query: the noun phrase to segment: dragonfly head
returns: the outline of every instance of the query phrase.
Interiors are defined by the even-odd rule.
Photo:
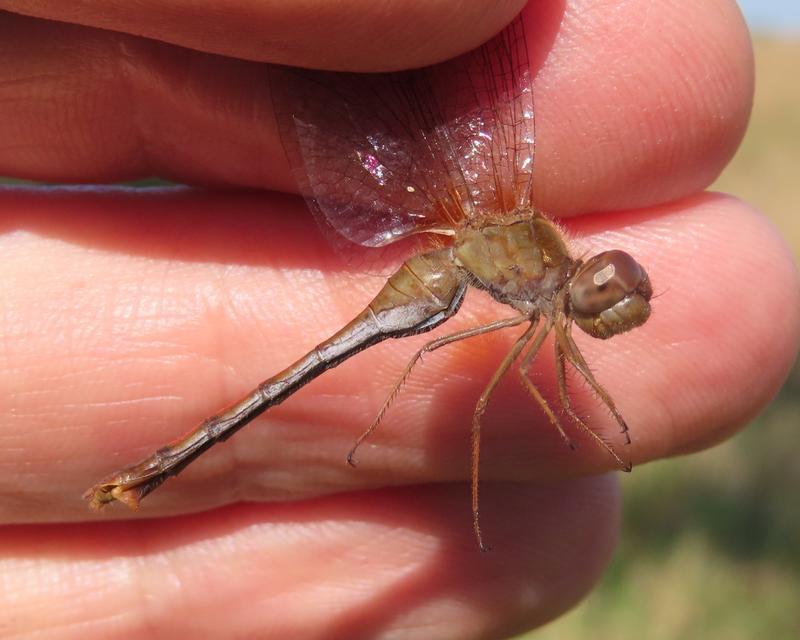
[[[630,254],[619,250],[611,250],[594,256],[581,266],[570,281],[568,306],[571,317],[582,330],[594,337],[605,339],[627,331],[643,324],[649,318],[652,289],[647,273]]]

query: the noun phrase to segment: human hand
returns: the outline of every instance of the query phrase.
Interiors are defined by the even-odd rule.
[[[0,410],[0,504],[3,589],[0,594],[0,628],[21,634],[50,631],[60,637],[162,637],[310,636],[499,637],[549,620],[586,593],[608,560],[616,536],[618,495],[613,477],[588,475],[610,469],[614,462],[588,442],[570,452],[515,381],[501,388],[484,420],[483,521],[494,552],[478,554],[470,525],[468,492],[469,420],[475,400],[513,336],[491,336],[438,352],[418,368],[353,471],[342,460],[423,336],[380,345],[323,376],[148,498],[137,521],[123,510],[109,510],[92,522],[79,496],[89,483],[174,437],[303,353],[358,312],[381,285],[376,279],[341,271],[323,249],[299,199],[272,193],[37,191],[0,192],[4,273]],[[661,296],[646,327],[611,342],[583,341],[588,359],[633,428],[633,463],[701,448],[732,434],[769,399],[790,366],[798,338],[797,276],[778,238],[748,206],[718,195],[698,196],[732,154],[745,126],[752,86],[748,41],[732,3],[575,3],[562,15],[552,7],[535,7],[526,15],[532,54],[547,59],[537,79],[537,194],[544,209],[563,217],[585,246],[628,249],[647,268]],[[403,49],[380,38],[319,40],[313,23],[333,24],[309,8],[248,6],[221,16],[211,6],[188,13],[162,3],[133,15],[88,9],[70,17],[54,2],[39,15],[115,29],[122,34],[6,14],[1,17],[0,173],[57,181],[106,181],[155,174],[200,184],[289,188],[291,181],[274,131],[263,66],[126,35],[134,32],[214,53],[282,61],[286,25],[313,15],[289,60],[359,68],[424,63],[479,43],[517,10],[480,21],[483,4],[458,5],[465,29],[439,17],[397,21],[419,30],[398,35],[440,49],[397,60]],[[472,295],[447,332],[497,317],[497,307]],[[380,32],[380,18],[359,13],[349,27]],[[539,372],[547,381],[552,363],[542,360]],[[439,38],[420,25],[448,29]],[[634,208],[628,213],[576,214]]]

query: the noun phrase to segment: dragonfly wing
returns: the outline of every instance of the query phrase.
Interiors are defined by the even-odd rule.
[[[535,143],[533,94],[526,40],[522,18],[518,17],[499,34],[481,47],[454,60],[431,68],[444,116],[443,133],[451,142],[453,149],[452,158],[458,163],[461,176],[469,192],[470,218],[500,218],[519,209],[528,210],[532,205],[532,193]]]
[[[277,67],[271,71],[271,89],[281,137],[302,194],[323,227],[334,231],[346,242],[376,248],[420,232],[455,230],[477,217],[498,216],[530,203],[533,156],[533,105],[522,19],[517,18],[508,28],[477,50],[440,64],[416,70],[377,74],[356,74]]]

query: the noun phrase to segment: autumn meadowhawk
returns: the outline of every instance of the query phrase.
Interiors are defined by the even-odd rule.
[[[472,513],[476,536],[483,549],[479,523],[478,480],[481,417],[499,380],[516,361],[525,387],[567,443],[571,443],[562,425],[563,416],[607,451],[624,470],[630,465],[573,410],[566,387],[565,367],[572,366],[610,410],[628,441],[627,427],[610,396],[596,380],[572,337],[573,323],[594,337],[605,339],[645,323],[650,313],[651,285],[643,268],[629,254],[611,249],[586,260],[570,254],[559,227],[533,207],[534,123],[532,88],[523,23],[519,17],[486,45],[453,60],[423,69],[385,74],[355,74],[276,68],[270,72],[271,91],[282,139],[301,191],[321,225],[344,250],[368,247],[377,252],[394,243],[413,243],[417,251],[396,270],[370,304],[349,323],[283,371],[266,380],[243,399],[208,419],[186,436],[159,449],[147,459],[116,472],[85,493],[94,509],[116,500],[131,507],[206,451],[325,371],[380,341],[427,332],[456,314],[469,287],[480,288],[515,312],[510,317],[432,340],[415,353],[375,418],[346,457],[351,464],[356,447],[374,430],[422,354],[480,334],[523,325],[524,329],[478,399],[472,423]],[[532,361],[548,335],[553,334],[560,411],[556,412],[527,375]]]

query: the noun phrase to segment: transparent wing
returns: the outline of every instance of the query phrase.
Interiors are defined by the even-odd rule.
[[[533,101],[522,19],[518,18],[500,34],[476,50],[449,61],[423,69],[385,74],[358,74],[314,71],[278,66],[271,73],[271,90],[282,141],[302,194],[323,227],[336,231],[347,242],[369,247],[379,247],[420,232],[447,232],[477,219],[498,218],[530,205],[534,150]]]
[[[475,218],[500,218],[519,209],[529,209],[532,204],[534,145],[534,106],[525,34],[522,19],[518,17],[503,31],[481,47],[455,60],[430,68],[434,81],[443,93],[439,95],[444,112],[443,134],[450,139],[453,150],[451,157],[458,165],[460,174],[469,193],[469,216]]]

